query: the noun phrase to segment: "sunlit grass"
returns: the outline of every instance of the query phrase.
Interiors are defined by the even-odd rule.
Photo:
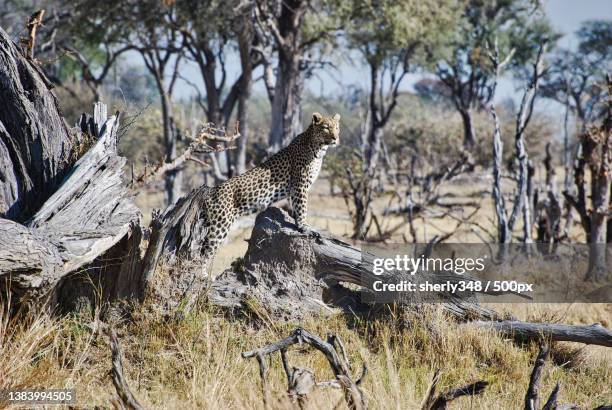
[[[311,318],[302,324],[306,329],[323,337],[330,331],[344,339],[355,374],[359,373],[364,362],[370,370],[362,386],[370,407],[376,409],[407,409],[418,408],[435,369],[442,370],[441,389],[455,388],[482,379],[491,382],[484,395],[474,398],[460,398],[453,408],[489,409],[521,407],[537,347],[533,345],[520,346],[487,331],[450,322],[437,308],[419,315],[402,315],[392,320],[369,322],[354,320],[341,315],[330,318]],[[242,359],[241,352],[281,339],[294,329],[295,325],[265,321],[229,320],[214,308],[205,306],[190,314],[180,321],[169,320],[143,307],[133,312],[131,321],[115,325],[124,353],[124,367],[133,392],[143,405],[153,408],[229,408],[240,409],[263,408],[261,386],[257,361]],[[79,405],[90,407],[97,405],[109,407],[114,390],[109,375],[111,363],[107,336],[101,332],[92,333],[89,318],[30,315],[9,320],[3,315],[0,330],[0,389],[19,388],[76,388]],[[561,382],[561,402],[578,404],[590,408],[612,402],[612,393],[605,387],[612,385],[612,359],[605,348],[584,347],[574,365],[558,366],[549,361],[545,368],[541,388],[542,393],[547,396],[557,382]],[[314,370],[318,380],[333,379],[328,363],[322,355],[305,346],[292,348],[289,353],[290,364]],[[285,396],[287,386],[279,356],[273,356],[269,377],[273,408],[287,408],[290,404]],[[342,399],[340,391],[316,389],[309,399],[310,408],[330,409]],[[574,358],[569,343],[557,346],[559,357]],[[599,305],[599,310],[592,309],[593,318],[609,313],[610,305]],[[544,318],[560,306],[543,306],[538,314]],[[580,315],[566,314],[566,318],[580,320]]]

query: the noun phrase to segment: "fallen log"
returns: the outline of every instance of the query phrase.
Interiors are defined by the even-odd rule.
[[[252,309],[255,302],[274,314],[275,319],[299,320],[312,314],[326,314],[342,311],[368,314],[386,311],[388,305],[383,303],[369,304],[362,301],[362,294],[372,287],[372,283],[380,278],[373,274],[372,259],[365,257],[361,250],[347,243],[323,233],[317,238],[299,232],[287,212],[275,207],[271,207],[258,215],[244,258],[220,275],[211,283],[208,297],[213,304],[234,309]],[[496,313],[479,305],[474,298],[443,294],[441,304],[446,312],[461,319],[475,318],[490,319],[499,317]],[[457,280],[457,276],[432,273],[425,273],[413,279],[438,283],[450,280]],[[422,302],[417,294],[399,303],[405,305]]]
[[[106,301],[139,293],[139,277],[140,211],[133,203],[121,178],[125,159],[117,155],[118,114],[107,119],[105,105],[97,104],[95,118],[88,120],[82,118],[83,131],[94,138],[96,144],[78,160],[59,188],[25,225],[5,219],[0,220],[0,278],[8,283],[10,289],[20,303],[28,301],[42,301],[68,309],[72,308],[88,299],[88,303],[93,303],[97,292],[102,291]],[[76,275],[83,269],[87,274]]]
[[[587,326],[545,323],[533,323],[517,321],[476,321],[465,324],[465,326],[475,326],[488,329],[492,329],[499,332],[504,335],[520,340],[538,340],[543,338],[555,341],[564,341],[612,347],[612,332],[599,324],[595,324]]]

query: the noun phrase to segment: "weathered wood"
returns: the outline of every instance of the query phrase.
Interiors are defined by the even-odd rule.
[[[208,272],[210,256],[205,255],[203,251],[208,228],[205,201],[212,189],[206,186],[201,186],[180,199],[161,214],[156,212],[151,223],[151,233],[143,263],[140,298],[151,297],[171,308],[189,299],[188,308],[203,292],[204,287],[208,284]],[[158,176],[189,159],[195,159],[195,153],[206,153],[210,154],[227,149],[225,145],[217,145],[217,143],[229,144],[240,136],[237,123],[234,134],[230,135],[223,130],[207,123],[182,154],[169,163],[160,165],[153,170],[152,177]],[[137,183],[141,185],[147,178],[147,174],[138,178]]]
[[[522,340],[537,340],[544,338],[556,341],[564,341],[575,342],[612,347],[612,332],[599,324],[595,324],[588,326],[542,323],[533,323],[517,321],[474,321],[465,325],[492,329],[511,337]]]
[[[338,353],[333,343],[326,342],[317,336],[301,328],[296,328],[289,336],[276,342],[260,348],[242,353],[243,358],[249,358],[256,357],[259,363],[263,390],[264,404],[268,403],[267,399],[269,395],[267,381],[267,365],[264,357],[280,351],[284,367],[288,380],[290,396],[301,395],[303,400],[315,383],[313,373],[304,369],[290,368],[286,354],[287,348],[295,344],[306,343],[324,354],[337,380],[330,382],[323,382],[317,385],[326,386],[334,385],[343,389],[346,403],[350,410],[367,410],[365,399],[359,386],[367,372],[365,365],[360,378],[354,382],[350,373],[350,366],[346,358],[345,352]],[[336,335],[329,335],[328,340],[337,341],[340,346],[344,345]]]
[[[26,299],[38,301],[45,297],[53,305],[65,302],[71,303],[84,293],[83,287],[91,288],[84,294],[93,293],[92,285],[101,288],[106,299],[129,296],[138,293],[140,284],[139,275],[140,212],[131,199],[121,177],[125,159],[117,155],[118,115],[105,119],[106,109],[102,104],[96,106],[95,120],[90,121],[88,132],[98,137],[96,144],[80,158],[59,188],[25,226],[8,220],[0,219],[0,278],[9,281],[11,289],[21,300]],[[87,266],[87,275],[70,275]]]
[[[525,397],[525,401],[524,406],[525,410],[539,410],[539,390],[540,380],[542,376],[542,371],[549,354],[549,346],[543,341],[540,342],[539,352],[536,358]]]
[[[554,410],[558,409],[558,397],[560,389],[560,383],[558,382],[553,390],[544,406],[543,405],[542,410]]]
[[[55,191],[78,157],[79,141],[76,134],[72,133],[59,113],[58,101],[51,90],[51,85],[34,62],[23,55],[5,32],[0,27],[0,217],[22,222],[30,218]]]
[[[197,296],[202,294],[204,288],[208,283],[207,272],[203,271],[207,265],[202,250],[207,231],[204,221],[206,217],[203,202],[212,188],[202,186],[179,200],[176,204],[170,207],[161,215],[155,215],[151,223],[151,233],[148,246],[143,260],[141,298],[148,297],[171,308],[175,307],[186,298],[190,301],[189,305]]]
[[[112,356],[112,366],[111,377],[117,393],[117,399],[114,400],[114,404],[120,409],[135,410],[141,410],[143,408],[134,396],[131,391],[124,375],[121,348],[116,334],[114,330],[110,330],[110,344]]]
[[[353,290],[343,284],[357,285],[362,290],[372,289],[373,282],[381,279],[373,274],[372,258],[368,258],[360,249],[325,234],[317,238],[299,232],[288,214],[279,208],[271,207],[258,215],[249,243],[248,251],[241,263],[224,272],[212,282],[209,297],[211,302],[220,306],[238,309],[252,308],[254,300],[279,319],[298,320],[314,313],[332,313],[342,309],[351,312],[374,313],[385,308],[385,304],[364,304],[359,290]],[[489,319],[497,317],[496,313],[477,304],[472,298],[461,298],[449,294],[444,297],[442,305],[447,312],[460,318],[474,318]],[[457,281],[459,276],[439,273],[423,273],[411,279],[434,282]],[[410,299],[401,300],[407,304],[419,302],[418,295],[409,295]]]

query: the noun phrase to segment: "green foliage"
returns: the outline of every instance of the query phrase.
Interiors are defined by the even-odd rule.
[[[612,62],[612,21],[608,20],[592,20],[583,23],[576,34],[579,42],[578,51],[581,55],[586,56],[593,62],[603,62],[606,64],[603,69],[609,69]]]
[[[522,68],[533,60],[540,44],[545,40],[553,44],[558,37],[553,31],[544,15],[533,7],[533,2],[525,0],[463,0],[463,11],[450,39],[444,46],[431,50],[427,68],[435,71],[448,87],[452,89],[456,100],[464,107],[479,108],[483,104],[489,102],[491,97],[490,89],[493,73],[492,66],[487,50],[497,44],[502,59],[514,49],[514,55],[508,66],[519,74]]]
[[[350,46],[354,47],[361,51],[369,65],[380,66],[387,58],[413,56],[416,48],[425,49],[436,49],[448,34],[449,28],[452,27],[457,17],[457,9],[452,5],[456,2],[448,0],[437,2],[431,2],[415,0],[386,0],[375,2],[368,0],[355,0],[351,2],[341,2],[346,5],[350,3],[349,11],[346,16],[348,23],[345,29]]]
[[[579,43],[576,50],[561,49],[554,53],[549,64],[550,67],[541,86],[542,94],[547,97],[566,105],[578,118],[581,125],[598,120],[604,115],[605,109],[604,103],[607,93],[605,85],[605,74],[612,72],[612,22],[601,20],[584,22],[576,33]]]
[[[187,0],[176,2],[176,26],[189,31],[202,43],[214,40],[220,40],[224,42],[233,34],[234,30],[233,23],[237,15],[235,8],[239,5],[239,0],[231,0],[227,1],[219,0]]]

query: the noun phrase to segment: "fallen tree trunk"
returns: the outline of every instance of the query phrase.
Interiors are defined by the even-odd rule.
[[[367,258],[361,250],[347,243],[324,234],[319,239],[299,232],[288,214],[279,208],[271,207],[258,215],[245,257],[231,269],[225,271],[212,282],[209,297],[213,304],[234,309],[253,309],[255,304],[263,306],[266,310],[274,313],[274,317],[289,320],[298,320],[311,314],[330,313],[342,310],[367,314],[387,311],[387,305],[382,303],[371,304],[362,302],[362,296],[379,277],[374,275],[371,258]],[[443,294],[441,304],[445,311],[461,319],[473,318],[490,319],[499,317],[496,313],[479,305],[474,298]],[[411,279],[441,283],[458,279],[456,275],[432,274],[425,273]],[[410,294],[410,299],[402,300],[400,304],[405,305],[424,301]]]
[[[139,293],[139,277],[140,211],[132,202],[121,177],[125,159],[117,155],[118,115],[106,119],[106,107],[99,103],[96,108],[96,117],[88,121],[83,117],[83,132],[97,138],[94,146],[75,164],[73,169],[58,189],[25,225],[0,218],[0,277],[9,283],[9,287],[19,302],[44,300],[52,306],[58,305],[70,309],[81,303],[84,296],[91,305],[99,291],[107,301]],[[81,270],[85,274],[77,275]]]
[[[90,307],[95,303],[140,293],[140,212],[131,200],[121,177],[126,160],[117,154],[118,114],[108,118],[105,104],[95,104],[93,119],[83,115],[75,129],[69,129],[61,115],[52,86],[31,56],[23,54],[4,31],[0,28],[0,283],[11,291],[13,303],[48,302],[49,306],[73,309],[85,301]]]
[[[533,323],[517,321],[476,321],[465,325],[475,326],[495,330],[505,335],[520,340],[538,340],[543,338],[555,341],[564,341],[612,347],[612,332],[599,324],[595,324],[588,326],[581,326],[561,324],[539,323]]]

